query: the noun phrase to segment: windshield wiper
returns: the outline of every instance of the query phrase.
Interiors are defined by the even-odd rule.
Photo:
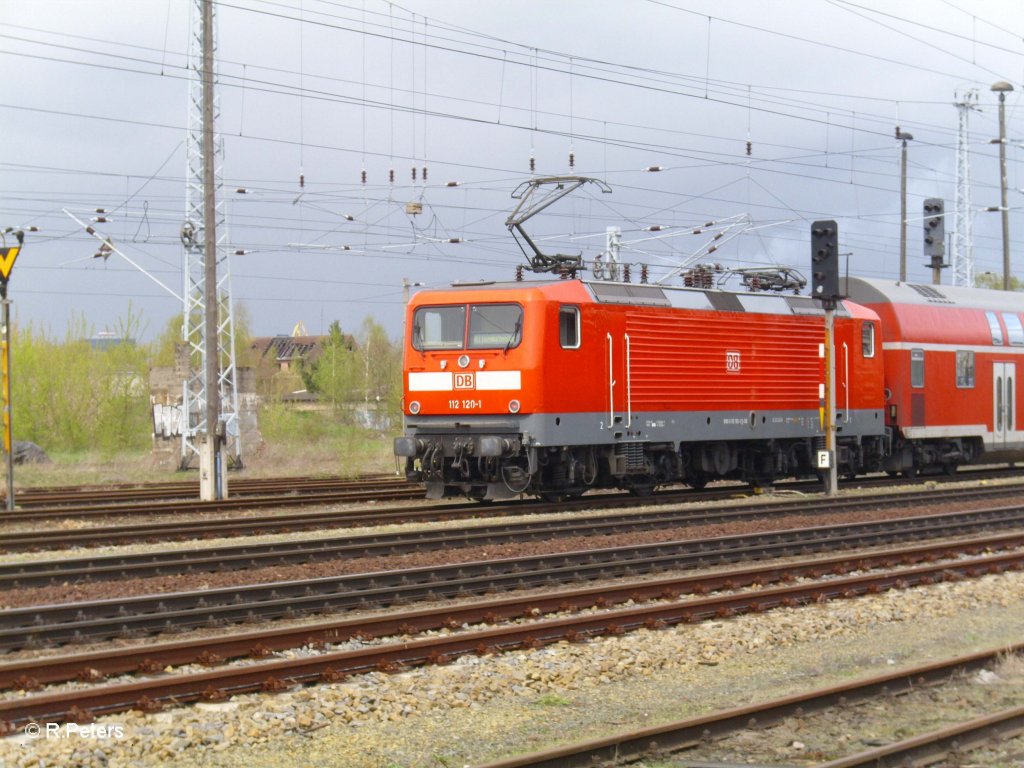
[[[516,321],[513,331],[508,340],[503,351],[503,354],[507,354],[508,351],[513,343],[521,332],[521,318]]]

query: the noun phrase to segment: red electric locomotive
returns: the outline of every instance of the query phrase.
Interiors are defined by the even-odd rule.
[[[922,470],[941,468],[950,473],[965,462],[1024,461],[1024,432],[1018,406],[1024,393],[1019,374],[1024,368],[1024,300],[1019,293],[968,288],[925,285],[850,278],[844,288],[850,299],[875,311],[882,322],[882,345],[885,368],[886,423],[892,436],[892,448],[884,468],[912,475]]]
[[[823,443],[824,367],[824,315],[818,303],[806,297],[575,279],[462,285],[417,293],[408,306],[405,346],[405,435],[395,440],[395,454],[406,458],[407,476],[426,483],[429,498],[460,495],[483,499],[507,498],[523,493],[552,497],[576,496],[591,488],[618,487],[643,495],[662,483],[683,482],[699,487],[716,478],[738,478],[764,485],[776,477],[814,474],[814,456]],[[871,309],[841,302],[836,318],[838,465],[844,476],[882,468],[888,453],[879,318]]]

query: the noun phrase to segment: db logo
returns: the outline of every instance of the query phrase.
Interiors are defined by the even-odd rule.
[[[741,368],[741,355],[739,351],[726,351],[726,368],[727,372],[740,372]]]
[[[473,373],[454,373],[454,389],[475,389],[474,375]]]

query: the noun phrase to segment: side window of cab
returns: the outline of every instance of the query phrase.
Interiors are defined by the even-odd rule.
[[[560,346],[564,349],[578,349],[580,346],[580,309],[576,306],[562,306],[559,310],[559,336]]]
[[[875,326],[873,322],[863,322],[861,330],[861,342],[862,356],[865,358],[871,358],[875,357]]]

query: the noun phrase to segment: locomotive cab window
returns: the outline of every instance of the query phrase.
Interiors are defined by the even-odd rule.
[[[996,312],[988,311],[984,314],[986,314],[992,338],[993,345],[1004,345],[1002,331]]]
[[[560,308],[559,313],[559,338],[561,347],[565,349],[578,349],[580,345],[580,312],[578,307],[572,306],[565,306]]]
[[[419,351],[462,349],[464,344],[466,306],[462,305],[448,306],[420,307],[414,312],[412,346]]]
[[[1006,326],[1009,344],[1015,346],[1024,346],[1024,328],[1022,325],[1020,317],[1015,314],[1009,313],[1003,313],[1003,319]]]
[[[875,325],[871,322],[866,322],[862,324],[862,356],[865,358],[873,358],[875,355]]]
[[[483,304],[471,306],[470,311],[468,349],[509,349],[519,345],[522,335],[523,308],[516,304]]]
[[[974,351],[968,350],[956,350],[956,388],[974,388],[975,384],[975,355]]]
[[[924,386],[924,372],[925,354],[923,349],[911,349],[911,386],[914,388],[920,388]]]

